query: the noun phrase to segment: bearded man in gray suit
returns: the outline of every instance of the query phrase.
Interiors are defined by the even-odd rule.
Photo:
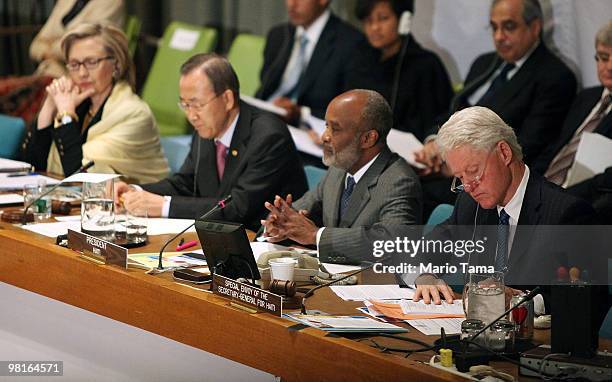
[[[321,182],[297,201],[293,202],[289,194],[285,199],[278,195],[273,202],[264,204],[270,212],[266,220],[262,221],[268,241],[275,242],[289,239],[303,245],[316,245],[321,262],[344,263],[355,263],[374,260],[372,253],[372,242],[379,240],[393,240],[397,237],[404,237],[407,226],[421,223],[422,213],[422,197],[420,183],[415,173],[405,160],[390,151],[387,145],[387,136],[392,126],[392,112],[388,104],[380,94],[367,90],[353,90],[335,97],[326,110],[326,129],[322,136],[324,154],[323,161],[329,168]]]

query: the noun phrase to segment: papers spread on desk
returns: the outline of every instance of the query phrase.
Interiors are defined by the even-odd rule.
[[[286,110],[280,107],[275,105],[271,102],[258,99],[244,94],[240,94],[240,99],[245,102],[262,110],[270,112],[281,116],[285,116],[288,112]]]
[[[162,264],[164,268],[181,268],[199,266],[205,266],[208,264],[205,260],[189,256],[183,253],[177,254],[177,252],[164,253],[162,260]],[[128,254],[128,266],[140,266],[144,268],[149,269],[157,267],[158,265],[159,253],[139,253],[137,254]]]
[[[0,190],[22,190],[26,184],[38,184],[40,179],[44,179],[49,187],[50,186],[60,183],[58,180],[45,176],[36,174],[32,175],[28,175],[12,177],[7,173],[0,173]]]
[[[441,318],[463,318],[464,314],[461,300],[455,300],[452,305],[442,301],[441,305],[429,304],[425,304],[422,300],[418,302],[414,302],[410,300],[403,299],[399,301],[386,301],[368,300],[374,306],[375,310],[388,317],[405,320]]]
[[[284,317],[302,324],[312,327],[331,332],[405,332],[408,330],[398,326],[383,322],[364,316],[338,316],[316,315],[290,314],[283,314]]]
[[[24,199],[23,195],[19,194],[0,194],[0,205],[20,204],[24,204]]]
[[[62,180],[62,182],[81,182],[94,183],[98,183],[119,177],[122,175],[116,174],[89,173],[81,172],[68,177]]]
[[[414,290],[410,288],[401,288],[395,284],[389,285],[362,285],[340,286],[331,286],[332,291],[341,298],[346,301],[384,300],[393,299],[393,300],[406,299],[411,299],[414,294]]]
[[[422,169],[426,167],[425,165],[416,161],[415,157],[415,153],[423,148],[423,144],[411,133],[406,132],[395,129],[391,129],[387,137],[387,143],[390,149],[402,157],[411,165],[417,168]]]
[[[24,229],[43,235],[54,238],[60,235],[67,234],[67,230],[71,229],[80,233],[80,215],[74,216],[58,217],[59,222],[31,224],[24,226],[20,226]],[[147,234],[149,235],[174,234],[179,232],[189,225],[193,223],[193,220],[187,219],[173,219],[151,218],[147,220]],[[191,232],[195,231],[195,228],[191,227],[187,232]]]
[[[12,172],[29,171],[32,166],[28,163],[4,158],[0,158],[0,172],[4,173],[5,172]]]
[[[322,148],[312,141],[307,131],[292,126],[288,126],[290,133],[295,144],[297,149],[302,152],[306,153],[319,158],[323,158],[323,152]]]
[[[422,333],[426,335],[433,335],[440,336],[441,332],[441,328],[445,328],[444,329],[446,335],[459,334],[461,333],[461,324],[465,318],[439,318],[437,319],[428,319],[406,320],[406,322],[416,329]]]
[[[568,174],[568,187],[590,178],[596,175],[604,172],[606,168],[612,166],[612,139],[600,134],[584,132],[579,143],[574,162]]]

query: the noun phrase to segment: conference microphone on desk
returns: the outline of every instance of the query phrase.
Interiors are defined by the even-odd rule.
[[[22,225],[25,225],[27,218],[26,219],[28,209],[31,207],[43,198],[58,188],[62,184],[61,182],[48,189],[48,190],[37,197],[25,206],[22,215]],[[76,174],[83,172],[85,172],[94,165],[94,161],[89,161],[77,170],[66,177],[67,178]]]
[[[159,254],[159,258],[158,265],[157,269],[161,271],[164,269],[162,263],[162,259],[163,253],[166,247],[173,241],[189,229],[194,226],[197,220],[205,220],[216,211],[224,209],[228,203],[232,200],[231,193],[221,200],[216,203],[210,210],[198,218],[194,220],[194,222],[165,242],[165,243],[160,250]]]
[[[349,278],[357,275],[367,270],[373,268],[377,264],[383,263],[392,259],[392,255],[387,255],[365,267],[339,278],[312,288],[305,293],[302,299],[301,306],[301,313],[306,315],[306,299],[314,294],[318,290],[327,287],[345,280]]]

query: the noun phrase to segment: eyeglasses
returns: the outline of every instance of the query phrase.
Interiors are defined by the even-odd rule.
[[[220,96],[222,93],[216,95],[205,103],[198,102],[188,103],[190,102],[179,101],[178,103],[178,107],[186,113],[188,113],[190,109],[197,113],[201,111],[204,107]]]
[[[610,57],[611,56],[607,53],[598,53],[600,52],[596,53],[594,57],[597,62],[607,63],[609,61]]]
[[[495,149],[488,152],[483,169],[479,173],[479,174],[464,183],[459,177],[454,177],[450,187],[451,192],[456,193],[469,192],[477,187],[481,182],[484,174],[486,170],[490,155]]]
[[[77,72],[82,64],[87,70],[93,70],[97,69],[102,61],[115,58],[112,56],[106,56],[99,58],[88,58],[83,61],[71,61],[66,64],[67,69],[72,72]]]

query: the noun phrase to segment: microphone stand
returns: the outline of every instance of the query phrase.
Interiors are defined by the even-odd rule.
[[[57,189],[61,185],[63,181],[48,189],[48,190],[37,197],[25,206],[23,212],[21,222],[22,220],[22,225],[26,225],[27,216],[27,212],[30,207],[49,194]],[[79,169],[68,176],[69,177],[78,173],[84,172],[90,168],[94,165],[94,161],[89,161],[89,162],[79,168]]]
[[[232,197],[231,194],[223,199],[216,203],[214,207],[203,215],[198,218],[194,220],[194,222],[165,242],[165,243],[159,252],[158,267],[156,268],[160,271],[164,270],[162,263],[162,256],[165,249],[170,243],[182,234],[195,225],[196,220],[204,220],[217,211],[225,208],[227,204],[231,201]]]

